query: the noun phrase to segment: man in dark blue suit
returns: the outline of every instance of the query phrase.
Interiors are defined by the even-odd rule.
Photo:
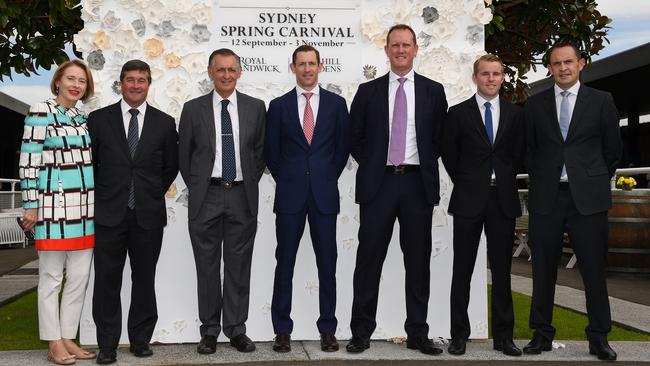
[[[322,69],[319,52],[313,47],[304,45],[297,48],[292,55],[291,69],[295,73],[297,86],[287,93],[271,101],[267,115],[266,134],[264,152],[267,165],[276,183],[274,210],[276,214],[277,259],[272,302],[272,318],[275,335],[273,350],[277,352],[290,352],[290,340],[293,324],[291,317],[292,281],[297,250],[304,230],[306,218],[309,219],[310,232],[316,258],[319,280],[320,315],[317,324],[321,337],[321,347],[323,351],[338,351],[338,344],[334,335],[337,325],[335,314],[336,300],[336,263],[337,255],[336,232],[336,221],[339,208],[338,178],[345,166],[349,155],[349,117],[345,99],[318,86],[318,74]]]
[[[432,247],[431,229],[433,208],[439,201],[438,159],[440,155],[440,138],[447,110],[447,102],[442,84],[413,72],[413,62],[418,50],[415,33],[409,26],[401,24],[392,27],[388,32],[385,50],[390,62],[390,73],[360,86],[351,105],[352,156],[359,164],[356,179],[356,200],[360,205],[360,217],[359,240],[353,284],[354,292],[351,322],[352,339],[346,348],[351,353],[362,352],[369,347],[369,340],[376,327],[376,313],[381,273],[396,218],[400,225],[400,246],[404,255],[406,300],[406,319],[407,347],[428,354],[438,354],[442,352],[428,337],[427,317],[430,283],[430,259]]]

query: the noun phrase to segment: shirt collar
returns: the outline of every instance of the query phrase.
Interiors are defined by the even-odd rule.
[[[414,71],[412,68],[406,75],[402,76],[400,76],[395,73],[391,70],[390,72],[389,70],[389,82],[392,82],[397,80],[402,77],[407,79],[409,81],[414,81]]]
[[[576,95],[577,97],[580,86],[580,81],[578,81],[570,88],[566,90],[569,91],[570,94],[575,95]],[[554,84],[554,90],[556,98],[560,93],[564,91],[564,90],[560,88],[557,84]]]
[[[120,103],[121,108],[123,115],[130,114],[130,109],[134,109],[129,105],[122,99]],[[147,106],[147,102],[146,101],[136,108],[139,112],[140,115],[144,116],[146,111]]]
[[[221,104],[222,100],[227,99],[230,105],[231,103],[236,109],[237,105],[236,91],[234,91],[231,95],[226,98],[222,98],[220,94],[215,90],[214,92],[213,90],[213,101],[214,105]]]
[[[497,94],[493,99],[489,100],[486,99],[481,96],[477,93],[476,92],[475,97],[477,102],[480,107],[485,106],[483,105],[487,102],[490,102],[493,108],[496,104],[497,107],[499,104],[499,95]]]
[[[304,93],[308,93],[306,92],[312,93],[316,95],[320,95],[320,86],[318,85],[315,87],[310,91],[308,91],[304,89],[298,85],[296,85],[296,92],[298,96],[302,95]]]

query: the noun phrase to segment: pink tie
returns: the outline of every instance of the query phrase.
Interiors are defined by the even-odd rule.
[[[407,118],[407,106],[406,95],[404,89],[404,82],[408,79],[404,78],[399,78],[398,80],[400,84],[396,92],[394,104],[389,151],[389,161],[396,166],[400,165],[405,159],[406,132]]]
[[[302,94],[306,97],[306,106],[304,111],[303,126],[305,137],[310,146],[312,141],[314,130],[314,118],[313,111],[310,104],[310,99],[313,93],[307,92]]]

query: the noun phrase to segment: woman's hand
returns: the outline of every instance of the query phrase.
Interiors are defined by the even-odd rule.
[[[37,208],[32,208],[28,209],[24,209],[24,215],[22,221],[23,230],[28,231],[32,229],[36,224],[37,220],[38,210]]]

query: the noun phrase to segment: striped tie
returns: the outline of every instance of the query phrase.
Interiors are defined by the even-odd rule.
[[[134,157],[137,147],[139,139],[138,132],[138,119],[137,117],[140,112],[136,109],[130,109],[129,112],[131,116],[128,129],[127,141],[129,148],[130,154],[132,158]],[[132,178],[130,187],[127,205],[131,209],[135,209],[135,202],[134,183]]]

